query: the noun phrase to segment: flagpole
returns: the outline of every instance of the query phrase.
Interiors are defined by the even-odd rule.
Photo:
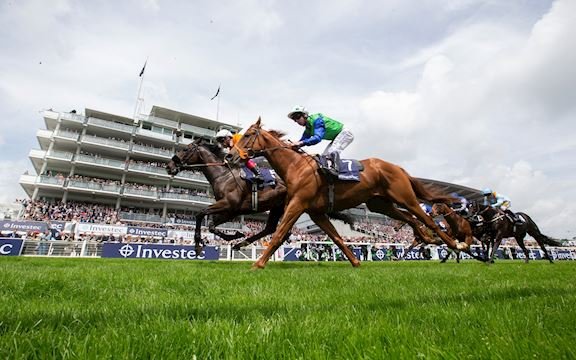
[[[216,119],[218,122],[219,116],[219,112],[220,100],[220,96],[218,96],[217,101],[217,106]]]
[[[140,73],[140,80],[137,97],[133,116],[133,119],[136,124],[137,120],[137,116],[141,107],[141,102],[142,104],[143,99],[141,96],[142,88],[145,72],[145,70],[147,63],[148,58],[147,58],[143,67]]]

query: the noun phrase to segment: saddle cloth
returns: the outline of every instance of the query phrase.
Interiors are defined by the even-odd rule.
[[[276,174],[274,170],[269,168],[260,167],[260,169],[264,182],[258,185],[267,186],[276,186]],[[243,165],[242,170],[241,177],[250,183],[255,183],[255,176],[253,172],[249,169]]]
[[[364,169],[363,165],[358,160],[352,159],[341,159],[338,168],[339,171],[338,176],[338,180],[343,181],[353,181],[357,182],[360,181],[359,175]],[[329,172],[329,166],[326,157],[317,155],[315,158],[319,165],[319,172],[326,176],[332,176]]]

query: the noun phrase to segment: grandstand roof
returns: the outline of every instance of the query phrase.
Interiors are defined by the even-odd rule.
[[[425,184],[439,188],[443,191],[447,193],[452,193],[454,192],[464,197],[470,201],[482,201],[483,197],[481,190],[479,190],[464,186],[431,179],[416,178]]]

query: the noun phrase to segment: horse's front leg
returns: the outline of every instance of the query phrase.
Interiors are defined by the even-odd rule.
[[[266,236],[274,233],[277,227],[279,221],[283,213],[283,207],[275,207],[270,210],[268,218],[264,229],[258,233],[253,235],[241,242],[233,246],[233,250],[238,250]],[[290,232],[288,232],[283,240],[287,240],[290,236]]]
[[[253,269],[264,268],[270,258],[277,250],[284,241],[285,237],[290,231],[300,216],[303,212],[303,207],[296,201],[292,200],[287,204],[281,221],[270,242],[270,244],[264,251],[260,257],[252,266]]]
[[[203,243],[201,235],[201,230],[202,222],[204,218],[206,215],[206,209],[204,210],[199,212],[196,216],[195,234],[194,238],[195,244],[195,250],[198,255],[200,255],[202,251],[203,245]]]
[[[215,235],[226,241],[231,241],[239,238],[244,237],[244,234],[238,230],[233,234],[226,233],[215,228],[220,225],[231,221],[236,215],[227,211],[225,212],[217,213],[212,216],[212,220],[209,225],[209,231]]]
[[[493,243],[491,251],[489,263],[494,263],[494,259],[497,253],[497,251],[500,245],[503,238],[503,235],[501,231],[498,231],[498,232],[493,242]]]

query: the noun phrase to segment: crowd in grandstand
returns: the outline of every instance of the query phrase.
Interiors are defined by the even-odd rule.
[[[164,223],[139,221],[135,220],[129,215],[138,214],[152,215],[160,219],[162,210],[153,208],[139,209],[126,207],[118,209],[111,205],[107,205],[69,201],[65,203],[59,202],[48,202],[41,200],[34,201],[26,199],[19,201],[23,207],[19,218],[23,220],[40,221],[59,221],[77,223],[91,223],[117,225],[131,225],[149,228],[161,228],[170,230],[193,231],[196,223],[194,214],[182,214],[168,213]],[[342,236],[346,242],[357,243],[391,243],[407,245],[412,242],[413,238],[412,228],[389,221],[382,221],[362,219],[357,219],[353,229],[358,233],[352,236]],[[189,243],[191,241],[177,238],[167,239],[160,237],[137,237],[126,235],[109,235],[79,234],[81,240],[131,242]],[[251,219],[242,223],[234,222],[225,225],[225,229],[241,230],[247,237],[256,234],[264,229],[265,223]],[[310,234],[295,226],[292,230],[288,242],[304,242],[331,241],[324,233],[316,234]],[[221,244],[226,243],[208,232],[207,223],[202,223],[203,238],[214,244]],[[44,239],[45,234],[28,232],[25,237],[36,239]],[[62,233],[57,240],[80,240],[74,238],[74,234]],[[262,239],[261,244],[265,244],[271,239],[270,235]],[[176,188],[173,190],[178,193],[188,190]]]

